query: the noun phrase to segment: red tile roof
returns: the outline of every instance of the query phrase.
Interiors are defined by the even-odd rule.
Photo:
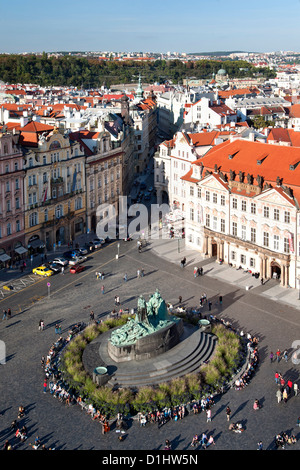
[[[257,176],[260,175],[263,179],[264,183],[268,183],[275,187],[277,178],[280,177],[283,185],[291,188],[296,198],[300,203],[300,148],[296,147],[289,147],[249,141],[241,139],[237,139],[232,142],[227,141],[216,146],[210,150],[200,159],[193,163],[204,166],[204,175],[206,169],[213,172],[215,164],[218,164],[219,171],[229,176],[231,170],[235,172],[237,181],[240,170],[245,174],[245,180],[248,173],[253,176],[255,185]],[[293,164],[295,169],[291,169]]]

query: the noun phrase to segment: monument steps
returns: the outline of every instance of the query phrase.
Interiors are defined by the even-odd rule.
[[[141,364],[137,361],[126,363],[122,363],[121,367],[118,366],[116,371],[107,384],[113,387],[136,388],[148,385],[154,385],[160,383],[167,382],[176,377],[180,377],[190,373],[196,372],[202,364],[206,362],[212,355],[216,344],[216,336],[197,330],[176,346],[167,352],[150,360],[145,361]]]

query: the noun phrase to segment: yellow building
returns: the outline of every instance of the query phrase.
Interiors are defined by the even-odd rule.
[[[86,214],[85,161],[84,153],[79,143],[71,141],[67,135],[63,135],[50,126],[42,133],[35,122],[36,134],[34,140],[28,133],[23,140],[25,177],[24,182],[25,221],[25,246],[35,251],[46,248],[51,249],[58,245],[70,242],[77,236],[85,232]]]

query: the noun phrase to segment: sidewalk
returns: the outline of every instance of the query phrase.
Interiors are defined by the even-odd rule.
[[[280,287],[279,281],[273,280],[269,280],[262,286],[260,280],[250,274],[232,267],[227,264],[220,265],[213,259],[207,259],[201,253],[185,248],[185,239],[152,239],[150,243],[152,249],[159,257],[179,265],[182,258],[186,257],[186,268],[192,268],[203,266],[203,275],[218,279],[221,281],[234,285],[246,290],[256,289],[256,294],[298,309],[300,310],[300,306],[299,293],[297,289]]]

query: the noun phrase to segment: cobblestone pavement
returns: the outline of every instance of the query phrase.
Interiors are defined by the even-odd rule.
[[[162,450],[165,439],[172,441],[172,448],[181,451],[191,450],[190,444],[193,434],[205,432],[214,434],[215,444],[206,450],[256,450],[259,439],[263,441],[264,449],[274,449],[274,436],[279,432],[294,433],[299,440],[300,435],[296,420],[300,416],[299,397],[291,396],[286,403],[277,404],[274,376],[276,369],[286,377],[299,383],[299,366],[291,362],[292,343],[300,339],[300,320],[298,310],[290,305],[277,302],[262,294],[261,285],[248,290],[219,278],[206,275],[193,278],[193,260],[182,270],[174,260],[156,252],[149,246],[139,255],[135,242],[120,242],[120,257],[116,260],[117,244],[113,243],[91,256],[86,264],[88,270],[76,275],[70,274],[51,276],[51,297],[47,297],[46,280],[42,280],[22,291],[0,301],[0,310],[11,307],[13,314],[12,319],[0,321],[0,338],[6,345],[6,363],[0,366],[0,412],[0,446],[8,439],[20,449],[30,449],[29,445],[38,434],[45,445],[62,450],[145,450]],[[41,355],[46,355],[51,345],[56,339],[54,327],[59,322],[65,336],[70,326],[79,321],[88,321],[90,310],[94,310],[96,318],[104,318],[114,305],[114,295],[119,294],[122,306],[135,307],[140,293],[147,297],[158,287],[165,301],[175,304],[181,294],[185,304],[191,306],[198,305],[200,297],[204,291],[213,303],[213,314],[230,321],[236,328],[259,336],[259,366],[251,382],[244,390],[238,391],[232,389],[217,400],[212,410],[212,421],[207,423],[204,413],[194,416],[190,415],[179,421],[169,422],[159,429],[150,423],[142,429],[136,421],[131,422],[124,441],[120,442],[114,428],[104,437],[98,424],[77,406],[67,407],[43,391],[43,375],[40,363]],[[16,441],[10,429],[11,422],[17,418],[19,404],[25,405],[26,413],[21,424],[25,424],[28,430],[28,440],[21,444]],[[228,403],[232,411],[231,421],[242,421],[246,431],[241,434],[229,432],[225,412]],[[270,364],[269,353],[278,349],[289,351],[289,360]],[[94,272],[101,269],[105,272],[105,293],[101,294],[102,281],[96,281]],[[252,407],[255,398],[261,400],[262,408],[255,412]],[[38,322],[43,317],[46,327],[43,332],[38,331]],[[146,276],[137,280],[136,271],[143,268]],[[215,304],[220,294],[224,297],[222,309]],[[299,450],[300,446],[298,442],[286,449]],[[123,275],[128,272],[128,282],[124,284]]]

